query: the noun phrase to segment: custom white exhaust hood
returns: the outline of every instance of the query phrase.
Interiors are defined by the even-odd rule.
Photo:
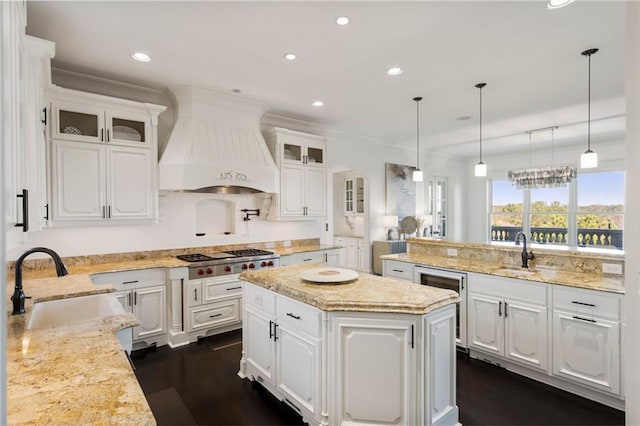
[[[276,165],[260,132],[260,119],[269,107],[260,102],[213,90],[186,86],[170,88],[176,100],[177,118],[159,161],[159,189],[164,190],[223,193],[277,192],[276,187],[278,173]]]

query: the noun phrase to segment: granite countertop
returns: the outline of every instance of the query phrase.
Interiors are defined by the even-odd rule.
[[[7,297],[7,424],[129,424],[144,425],[155,424],[155,420],[116,334],[119,330],[137,325],[138,321],[133,314],[129,313],[55,327],[30,330],[26,328],[34,303],[57,299],[112,292],[113,288],[109,286],[94,286],[87,274],[82,274],[63,277],[28,279],[23,282],[24,292],[33,299],[26,299],[26,313],[22,315],[11,315],[11,301]],[[13,285],[8,283],[7,293],[12,293]]]
[[[409,263],[463,271],[480,273],[560,285],[624,294],[624,284],[622,278],[605,277],[599,274],[565,271],[544,267],[535,267],[527,270],[519,267],[519,265],[508,265],[485,262],[478,260],[463,259],[454,257],[445,257],[413,253],[394,254],[381,256],[382,259],[393,260]]]
[[[267,249],[282,256],[284,255],[288,255],[307,252],[316,251],[335,249],[339,249],[343,247],[332,245],[308,245],[306,246],[302,246],[280,247]]]
[[[386,277],[380,277],[360,272],[357,280],[346,283],[317,284],[300,279],[300,273],[311,268],[328,267],[324,264],[303,264],[256,271],[244,272],[240,275],[241,279],[267,289],[326,311],[354,311],[417,314],[424,314],[441,307],[458,302],[460,298],[456,292],[434,288]]]

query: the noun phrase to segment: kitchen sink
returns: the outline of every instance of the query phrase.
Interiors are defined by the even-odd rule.
[[[533,271],[528,269],[522,268],[504,268],[497,270],[498,271],[496,272],[507,275],[520,276],[531,276],[537,273],[539,271]]]
[[[125,313],[124,309],[113,294],[98,294],[43,302],[34,304],[27,326],[28,329],[52,327],[112,316]]]

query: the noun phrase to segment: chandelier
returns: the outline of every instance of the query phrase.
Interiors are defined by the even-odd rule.
[[[529,162],[531,165],[531,135],[535,132],[547,130],[551,130],[551,167],[534,168],[530,167],[526,169],[516,170],[507,172],[509,181],[519,189],[534,189],[545,188],[564,187],[573,179],[577,177],[577,169],[573,166],[569,166],[553,167],[553,153],[554,131],[558,126],[554,126],[549,128],[538,129],[526,132],[529,136]]]

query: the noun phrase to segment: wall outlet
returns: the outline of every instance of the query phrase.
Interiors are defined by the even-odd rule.
[[[611,274],[622,275],[623,273],[623,268],[621,264],[603,263],[602,264],[602,272],[606,274]]]
[[[458,254],[457,249],[453,248],[447,248],[447,255],[450,256],[457,256]]]
[[[291,245],[291,241],[289,240],[287,240],[283,242],[283,247],[290,247]]]

